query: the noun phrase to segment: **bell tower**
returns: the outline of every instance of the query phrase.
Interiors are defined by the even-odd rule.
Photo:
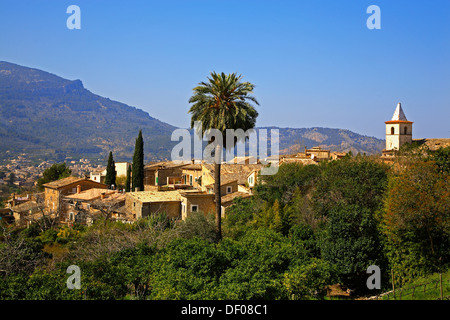
[[[386,127],[386,151],[395,150],[399,150],[402,145],[406,143],[412,143],[412,126],[413,122],[407,120],[400,103],[398,103],[392,118],[390,121],[385,121]]]

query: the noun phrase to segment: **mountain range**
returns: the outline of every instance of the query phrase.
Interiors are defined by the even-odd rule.
[[[94,94],[84,87],[81,80],[68,80],[48,72],[2,61],[0,65],[0,160],[23,153],[33,159],[63,161],[69,158],[77,159],[86,158],[93,160],[104,160],[109,152],[113,152],[116,161],[130,161],[134,151],[135,140],[141,128],[144,140],[145,161],[154,161],[170,158],[172,147],[177,143],[170,140],[172,132],[176,127],[156,119],[143,110]],[[346,129],[317,128],[279,128],[281,153],[292,153],[304,147],[320,146],[335,151],[351,151],[355,153],[380,153],[384,146],[384,140],[357,134]]]

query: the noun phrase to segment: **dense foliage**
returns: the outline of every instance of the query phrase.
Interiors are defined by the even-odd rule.
[[[327,292],[327,286],[339,283],[361,294],[366,293],[367,268],[372,264],[381,268],[383,289],[390,288],[391,269],[400,283],[411,281],[416,277],[443,270],[450,261],[449,247],[450,241],[450,192],[448,171],[444,170],[448,149],[389,166],[366,156],[349,157],[316,166],[295,164],[282,165],[276,175],[264,177],[251,198],[238,198],[228,210],[223,225],[223,239],[216,243],[214,216],[195,212],[184,221],[172,221],[163,214],[142,219],[133,224],[98,220],[90,227],[82,226],[50,228],[43,231],[33,225],[24,230],[2,225],[0,248],[0,299],[323,299]],[[71,264],[81,268],[81,289],[67,289],[66,282],[70,275],[66,271]]]
[[[43,185],[47,183],[71,176],[71,171],[69,167],[67,166],[65,162],[62,163],[60,163],[54,164],[50,167],[44,170],[43,175],[42,177],[38,179],[37,183],[39,188],[43,190]]]
[[[116,179],[117,173],[115,167],[115,161],[114,163],[112,152],[110,152],[108,158],[106,169],[105,184],[110,188],[112,185],[117,186],[116,183]]]
[[[135,191],[138,187],[140,191],[144,191],[144,143],[142,134],[142,130],[140,130],[137,138],[136,139],[132,165],[132,178],[131,183],[132,187],[132,191]]]

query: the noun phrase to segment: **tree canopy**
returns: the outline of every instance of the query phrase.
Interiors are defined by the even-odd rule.
[[[57,164],[53,164],[50,168],[45,169],[43,173],[43,177],[39,178],[38,181],[38,186],[41,190],[43,188],[43,184],[58,180],[64,178],[68,177],[71,175],[71,171],[69,167],[68,166],[67,167],[65,162]]]

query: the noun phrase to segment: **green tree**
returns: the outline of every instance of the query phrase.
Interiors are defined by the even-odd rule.
[[[135,145],[135,149],[133,157],[132,170],[132,191],[135,191],[138,187],[140,191],[144,191],[144,143],[142,135],[142,130],[140,130]]]
[[[71,171],[69,167],[67,167],[65,162],[58,164],[54,164],[49,168],[45,169],[43,173],[43,177],[39,178],[38,181],[38,185],[39,189],[43,189],[43,184],[58,180],[64,178],[68,177],[71,175]]]
[[[309,263],[299,266],[294,267],[291,271],[285,273],[283,283],[292,300],[317,299],[323,299],[327,293],[326,286],[332,283],[336,280],[334,267],[329,262],[318,259],[312,259]]]
[[[252,95],[255,86],[249,82],[241,82],[242,76],[233,73],[227,75],[223,73],[220,74],[212,72],[207,82],[201,82],[198,86],[193,89],[193,94],[189,100],[192,105],[188,112],[191,114],[191,128],[194,128],[195,121],[201,121],[201,126],[197,133],[202,139],[207,129],[214,129],[218,130],[222,133],[223,141],[215,141],[211,139],[210,143],[214,142],[215,146],[214,175],[215,179],[214,183],[216,210],[216,233],[217,241],[221,240],[221,199],[220,184],[221,160],[223,151],[222,147],[229,148],[234,148],[226,144],[226,129],[241,129],[245,131],[249,129],[254,128],[258,114],[251,102],[259,105],[258,101]]]
[[[117,173],[115,169],[115,161],[114,163],[112,152],[110,152],[109,155],[106,169],[105,184],[109,187],[111,188],[112,185],[116,186],[116,177]]]
[[[450,175],[440,172],[441,168],[431,161],[423,162],[419,161],[397,174],[390,177],[387,197],[381,219],[383,232],[386,236],[386,242],[387,255],[398,280],[402,282],[407,282],[417,276],[439,271],[440,266],[450,262],[450,253],[448,249],[450,245]]]
[[[286,163],[279,166],[278,172],[274,175],[267,175],[261,176],[261,181],[264,183],[257,184],[255,188],[255,193],[262,199],[272,203],[277,199],[283,205],[291,201],[294,196],[296,191],[300,191],[302,194],[306,194],[311,188],[320,175],[322,166],[312,165],[303,165],[302,163]]]
[[[16,181],[16,177],[14,173],[12,171],[9,175],[8,181],[7,182],[9,186],[14,186],[14,182]]]
[[[129,167],[128,165],[127,172],[125,186],[125,190],[126,192],[130,192],[131,188],[131,171],[132,173],[131,164]]]
[[[450,174],[450,145],[449,147],[443,148],[442,147],[435,151],[431,152],[432,153],[431,158],[431,160],[435,161],[436,165],[438,168],[439,172],[446,174]]]
[[[233,200],[233,205],[227,208],[227,214],[223,222],[223,229],[225,235],[234,239],[238,239],[245,235],[247,231],[251,230],[251,223],[254,219],[254,215],[257,210],[256,197],[250,197],[246,198],[238,197]]]
[[[324,233],[321,237],[320,244],[323,258],[338,267],[340,277],[343,284],[357,290],[366,288],[365,281],[367,267],[374,264],[382,268],[386,265],[386,260],[382,250],[380,234],[376,217],[376,213],[382,208],[387,182],[388,167],[383,164],[363,156],[351,158],[330,162],[322,173],[321,178],[317,181],[315,190],[312,194],[312,205],[315,212],[324,219]]]

